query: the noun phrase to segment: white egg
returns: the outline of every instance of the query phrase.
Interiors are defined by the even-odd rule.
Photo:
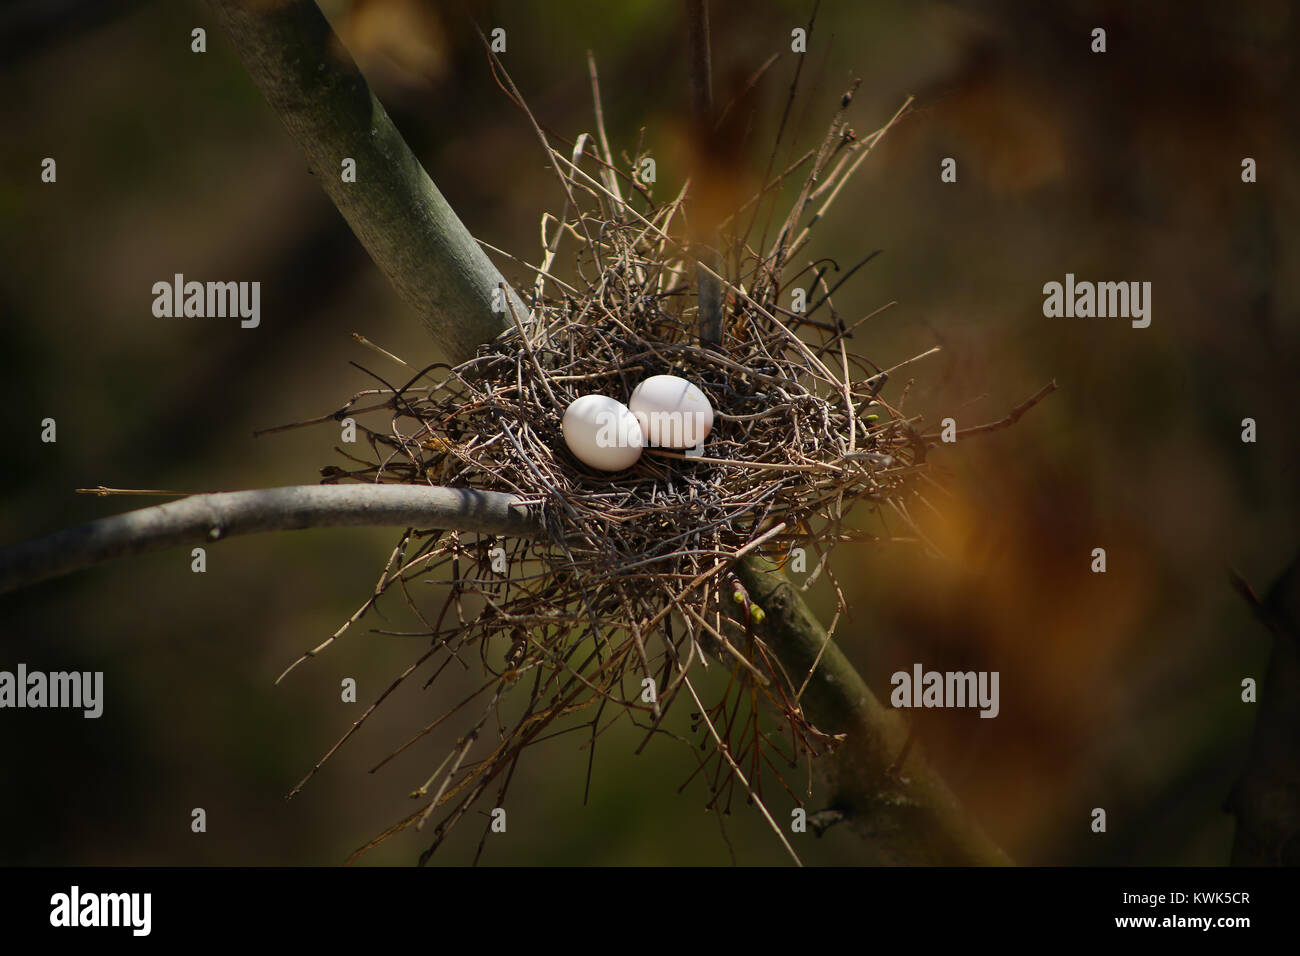
[[[629,408],[637,420],[648,443],[653,446],[675,449],[694,448],[701,445],[712,427],[714,415],[710,402],[698,387],[684,379],[673,375],[656,375],[645,380],[636,387],[629,401]]]
[[[579,460],[596,469],[613,472],[626,469],[636,462],[642,453],[644,441],[640,425],[627,406],[616,400],[602,395],[590,394],[579,397],[569,405],[563,416],[561,426],[564,439],[569,449]]]

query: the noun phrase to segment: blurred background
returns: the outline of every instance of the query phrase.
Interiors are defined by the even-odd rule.
[[[913,710],[923,745],[973,812],[1018,861],[1039,863],[1218,864],[1227,862],[1234,824],[1221,805],[1242,767],[1257,710],[1239,699],[1242,678],[1263,679],[1271,638],[1228,584],[1229,567],[1264,590],[1297,548],[1297,299],[1300,114],[1295,109],[1300,12],[1287,2],[990,3],[821,4],[789,127],[799,152],[818,143],[852,78],[863,79],[849,116],[859,136],[881,127],[910,94],[917,101],[838,199],[807,254],[850,264],[877,247],[885,251],[835,295],[849,322],[896,301],[855,333],[855,348],[886,368],[937,345],[943,350],[893,377],[885,394],[929,424],[951,415],[961,428],[998,419],[1053,378],[1061,387],[1013,428],[934,451],[927,533],[942,554],[903,544],[841,546],[833,563],[852,608],[837,637],[881,697],[897,669],[999,670],[1002,714]],[[252,430],[330,412],[371,381],[347,362],[382,363],[350,338],[355,331],[418,365],[441,357],[333,209],[203,3],[25,0],[0,11],[0,294],[4,461],[0,474],[0,543],[8,544],[148,502],[74,495],[87,485],[200,492],[312,482],[336,459],[333,427],[253,437]],[[472,674],[402,688],[292,802],[283,797],[424,645],[358,630],[275,687],[281,669],[336,629],[369,595],[398,532],[343,530],[246,537],[209,548],[207,573],[190,573],[188,552],[170,551],[103,566],[0,599],[0,668],[104,670],[105,716],[6,710],[0,716],[0,864],[334,864],[413,808],[406,794],[423,781],[455,736],[424,743],[373,775],[366,771],[472,685]],[[332,0],[321,5],[441,190],[477,237],[537,262],[539,217],[564,201],[526,120],[495,85],[470,20],[507,29],[506,64],[542,124],[569,138],[594,127],[585,52],[596,55],[613,152],[632,156],[639,138],[658,162],[658,196],[673,195],[685,173],[689,108],[683,5],[671,1],[438,4],[430,0]],[[602,739],[585,807],[586,752],[568,736],[541,745],[519,766],[506,836],[491,839],[485,861],[504,864],[779,864],[785,856],[756,814],[738,803],[721,833],[698,782],[677,793],[694,764],[683,748],[613,733]],[[773,53],[781,56],[739,108],[739,174],[760,179],[796,65],[789,32],[809,21],[809,2],[712,0],[714,83],[721,104]],[[174,275],[262,281],[262,324],[154,318],[151,285]],[[1082,279],[1152,282],[1152,322],[1044,318],[1042,286],[1070,272]],[[835,832],[797,844],[808,862],[853,863],[856,837]],[[362,859],[366,863],[411,864],[428,839],[408,831]],[[468,820],[434,862],[470,861],[482,828]],[[338,701],[343,677],[358,679],[360,705]],[[826,620],[833,602],[824,580],[810,593]],[[1091,808],[1107,808],[1108,833],[1090,833]],[[45,156],[57,158],[57,185],[38,180]],[[58,420],[58,444],[39,441],[44,417]],[[190,53],[192,28],[207,29],[207,54]],[[1091,54],[1091,30],[1106,28],[1108,52]],[[190,832],[192,808],[207,810],[207,834]],[[1107,549],[1107,573],[1089,572],[1094,547]],[[943,158],[957,159],[958,182],[939,181]],[[1258,183],[1241,182],[1242,158],[1256,159]],[[1240,441],[1244,417],[1258,422],[1258,442]]]

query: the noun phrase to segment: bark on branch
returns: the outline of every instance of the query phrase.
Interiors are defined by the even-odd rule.
[[[312,0],[209,0],[248,72],[309,161],[312,171],[365,248],[404,300],[415,308],[434,339],[456,363],[472,357],[478,345],[493,338],[511,325],[504,301],[493,311],[492,294],[505,280],[447,203],[371,91],[352,58]],[[356,182],[343,182],[341,164],[346,157],[356,161]],[[511,292],[518,315],[527,315],[527,307]]]
[[[813,671],[801,700],[806,717],[822,732],[846,734],[846,740],[834,753],[819,760],[819,770],[827,785],[830,811],[865,840],[869,861],[882,864],[937,865],[1006,865],[1012,861],[965,812],[942,779],[928,765],[918,747],[912,746],[902,715],[881,705],[840,649],[833,642],[784,574],[761,559],[750,557],[736,571],[749,596],[765,611],[764,633],[794,681],[799,682]]]
[[[516,496],[488,491],[407,485],[312,485],[199,495],[106,518],[0,550],[0,593],[106,561],[175,546],[208,544],[229,537],[251,533],[333,527],[384,526],[454,529],[515,536],[534,536],[543,532],[533,513]]]

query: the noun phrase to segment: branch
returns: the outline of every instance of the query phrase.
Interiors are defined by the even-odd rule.
[[[1013,408],[1007,416],[998,421],[968,428],[959,430],[954,434],[957,439],[996,431],[1013,426],[1029,410],[1058,388],[1054,379],[1024,402]],[[939,437],[939,433],[920,437],[930,445],[934,445]]]
[[[515,496],[496,492],[409,485],[313,485],[200,495],[99,520],[0,550],[0,593],[110,560],[180,545],[202,545],[242,534],[330,527],[386,526],[451,529],[517,536],[535,536],[543,533],[539,522],[527,506]]]
[[[718,242],[716,216],[710,214],[713,200],[715,169],[718,159],[718,134],[714,128],[709,25],[707,0],[686,0],[688,67],[692,116],[692,135],[697,156],[695,164],[696,190],[703,202],[697,204],[699,220],[694,239],[700,261],[719,273],[723,268],[721,254],[710,245]],[[723,330],[723,286],[714,274],[697,265],[699,337],[702,347],[721,346]]]
[[[1234,571],[1233,584],[1275,636],[1265,679],[1260,683],[1254,735],[1242,775],[1230,794],[1226,809],[1236,817],[1237,825],[1230,861],[1232,865],[1298,865],[1300,859],[1300,724],[1300,556],[1298,552],[1262,601]]]
[[[819,770],[828,784],[831,812],[866,840],[872,862],[884,864],[937,865],[1006,865],[1012,861],[967,815],[949,789],[912,744],[900,713],[882,706],[782,572],[757,557],[749,557],[735,569],[750,596],[765,612],[764,634],[795,682],[813,671],[801,701],[805,714],[821,732],[847,735],[837,751],[819,761]]]
[[[710,35],[707,0],[686,0],[688,64],[693,119],[703,132],[712,128],[713,99],[711,77]]]
[[[405,301],[414,307],[435,341],[443,345],[455,363],[472,358],[478,345],[491,340],[510,326],[504,305],[494,313],[491,298],[503,277],[442,196],[371,91],[352,58],[312,0],[209,0],[252,78],[306,156],[314,174],[362,244]],[[356,160],[356,183],[343,183],[341,162],[347,157]],[[525,316],[529,309],[511,292],[517,312]]]

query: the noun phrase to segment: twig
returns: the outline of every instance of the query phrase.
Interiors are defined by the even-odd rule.
[[[717,132],[712,121],[713,101],[711,74],[710,33],[707,0],[686,0],[688,68],[696,155],[702,162],[696,174],[702,191],[706,193],[713,189],[714,165],[717,160]],[[723,268],[720,254],[710,246],[717,241],[717,225],[707,210],[713,207],[711,198],[706,195],[701,208],[704,218],[699,224],[695,244],[699,246],[697,270],[698,300],[698,331],[700,345],[707,347],[721,347],[723,333],[722,288],[716,277],[704,269],[705,260],[717,271]]]
[[[598,139],[606,168],[602,170],[602,177],[608,190],[614,196],[618,207],[624,206],[623,200],[617,177],[613,171],[614,161],[607,134],[603,111],[596,61],[592,50],[587,50],[587,56]]]
[[[1054,379],[1027,400],[1014,407],[1008,415],[999,421],[957,430],[954,435],[959,438],[996,431],[1012,426],[1029,410],[1041,401],[1058,387]],[[940,437],[936,434],[921,436],[927,442],[934,443]]]

